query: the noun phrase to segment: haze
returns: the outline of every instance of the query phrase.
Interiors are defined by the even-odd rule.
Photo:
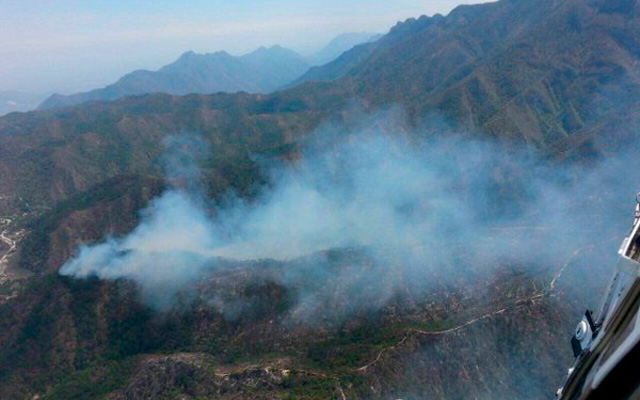
[[[280,44],[304,54],[315,51],[339,33],[361,31],[384,33],[398,21],[424,14],[447,13],[457,5],[486,2],[482,0],[366,0],[341,1],[333,0],[311,0],[303,2],[291,0],[241,1],[237,2],[196,0],[188,2],[164,0],[142,0],[134,2],[119,0],[98,0],[89,2],[78,0],[43,1],[39,0],[3,0],[0,6],[0,91],[12,90],[26,92],[48,93],[53,92],[68,93],[100,87],[112,82],[124,74],[136,69],[155,69],[174,60],[184,51],[209,52],[225,50],[233,54],[248,52],[262,45]]]

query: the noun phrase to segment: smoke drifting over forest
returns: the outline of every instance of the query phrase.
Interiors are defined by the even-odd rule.
[[[106,238],[102,243],[81,246],[77,254],[62,267],[59,273],[77,278],[124,279],[136,281],[148,301],[159,308],[167,308],[177,293],[189,291],[194,283],[237,262],[272,259],[285,265],[278,282],[297,289],[311,276],[319,282],[334,278],[344,283],[345,295],[357,293],[362,302],[353,302],[354,306],[378,307],[395,294],[400,282],[425,289],[435,280],[447,282],[490,274],[497,266],[512,265],[535,270],[562,263],[575,248],[613,238],[610,251],[592,263],[605,265],[615,258],[616,239],[626,233],[632,207],[639,168],[633,156],[595,162],[588,166],[555,165],[526,149],[461,135],[394,135],[379,129],[377,123],[365,124],[355,130],[336,125],[326,125],[314,133],[297,161],[264,167],[269,182],[255,199],[245,200],[231,194],[214,206],[199,185],[199,165],[215,148],[208,148],[197,134],[180,134],[167,139],[164,161],[170,188],[141,212],[141,224],[127,236]],[[339,269],[328,267],[325,250],[357,249],[367,256],[367,265],[344,265]],[[300,304],[313,311],[313,302],[323,297],[323,284],[299,292]]]

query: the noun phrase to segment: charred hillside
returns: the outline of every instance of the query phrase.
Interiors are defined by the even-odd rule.
[[[614,254],[618,238],[617,211],[627,212],[625,187],[608,190],[623,178],[616,168],[638,164],[626,153],[640,126],[640,27],[638,2],[625,0],[503,0],[495,3],[459,7],[446,16],[421,17],[400,23],[378,41],[358,46],[332,63],[312,70],[297,86],[270,94],[151,94],[0,117],[0,214],[3,218],[0,247],[0,398],[176,398],[281,399],[492,398],[547,398],[553,395],[572,359],[568,342],[575,319],[602,288],[603,254]],[[425,138],[460,137],[427,155],[447,160],[446,168],[430,171],[460,202],[489,212],[462,220],[478,230],[443,224],[447,239],[463,233],[467,241],[435,241],[452,270],[434,268],[413,276],[389,250],[384,264],[365,245],[351,244],[285,260],[215,258],[225,268],[209,270],[175,293],[171,307],[160,309],[147,301],[148,293],[126,276],[107,280],[62,276],[57,272],[84,245],[104,242],[107,237],[123,240],[145,221],[159,195],[189,184],[167,175],[163,161],[166,138],[181,133],[200,137],[211,150],[199,162],[199,196],[206,199],[203,214],[214,221],[225,204],[260,205],[264,194],[277,185],[266,164],[300,167],[310,137],[359,139],[347,133],[361,128],[363,118],[390,109],[400,109],[394,118],[369,118],[383,137],[401,137],[412,150]],[[410,222],[436,205],[436,222],[456,220],[458,207],[437,209],[449,196],[425,202],[394,202],[394,212]],[[543,183],[555,181],[583,188],[558,201]],[[556,215],[589,215],[579,227],[547,223]],[[470,153],[462,144],[469,137],[494,142],[500,152],[481,147]],[[474,250],[486,245],[489,250],[514,249],[508,256],[492,258]],[[534,203],[537,207],[527,220],[512,217]],[[362,174],[372,189],[386,188],[373,175]],[[476,158],[486,161],[482,171],[464,162]],[[366,192],[394,199],[395,189]],[[409,150],[383,143],[384,154]],[[541,260],[532,256],[552,248],[554,256]],[[600,166],[610,161],[614,172],[598,174]],[[543,159],[543,165],[532,163],[521,152]],[[483,197],[474,190],[476,179],[483,181]],[[414,187],[418,179],[390,179]],[[445,180],[461,164],[465,173]],[[127,256],[132,249],[124,247],[116,256]],[[391,281],[394,289],[377,295]],[[555,177],[553,167],[567,172]],[[530,180],[529,171],[543,172]],[[586,279],[583,270],[595,271]]]
[[[39,392],[50,398],[88,397],[131,398],[198,396],[233,398],[386,398],[390,396],[458,398],[471,394],[480,398],[492,398],[497,393],[509,393],[512,398],[543,398],[570,357],[557,337],[572,327],[564,326],[568,311],[545,280],[507,269],[490,280],[430,288],[429,292],[413,292],[409,281],[404,291],[378,311],[362,311],[345,318],[341,316],[345,306],[339,282],[330,279],[321,283],[330,287],[322,313],[309,315],[307,320],[292,319],[290,312],[300,305],[297,296],[278,283],[279,269],[302,267],[298,265],[273,263],[244,263],[221,275],[212,275],[198,285],[199,299],[176,311],[159,313],[139,303],[135,288],[127,282],[76,281],[52,276],[32,282],[15,301],[3,307],[2,340],[6,345],[2,358],[3,397],[20,398]],[[336,251],[328,255],[333,268],[343,268],[356,260],[365,268],[368,261],[353,251]],[[318,284],[309,280],[297,290]],[[308,259],[292,262],[307,265]]]

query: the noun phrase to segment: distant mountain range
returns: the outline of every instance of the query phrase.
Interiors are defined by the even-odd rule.
[[[39,109],[47,109],[78,104],[93,100],[114,100],[122,97],[150,93],[166,93],[180,95],[195,93],[237,92],[241,91],[265,93],[270,92],[298,77],[308,69],[309,65],[303,57],[293,51],[277,46],[269,48],[262,47],[246,55],[235,57],[224,51],[208,54],[197,54],[191,51],[184,53],[174,62],[163,67],[158,71],[138,70],[124,76],[115,83],[100,89],[66,96],[55,94],[40,104]]]
[[[417,125],[433,115],[458,129],[480,131],[495,137],[522,142],[561,157],[578,157],[622,144],[640,124],[640,115],[636,105],[640,103],[640,74],[638,70],[640,26],[634,12],[622,12],[605,1],[586,4],[580,0],[505,0],[484,5],[460,6],[445,17],[439,15],[406,20],[374,43],[359,45],[332,62],[313,70],[318,77],[290,89],[269,94],[222,94],[179,97],[163,94],[154,94],[37,113],[16,114],[0,118],[0,170],[6,178],[0,182],[0,195],[20,196],[32,204],[49,204],[119,174],[147,170],[161,150],[158,138],[183,129],[198,130],[217,143],[237,143],[227,149],[239,153],[238,143],[242,143],[243,151],[258,152],[265,147],[289,146],[330,116],[339,112],[356,98],[370,109],[400,104]],[[92,135],[101,135],[95,146],[80,145]],[[189,64],[189,60],[199,56],[187,53],[177,64]],[[270,50],[260,50],[251,54],[254,59]],[[628,0],[617,0],[611,4],[624,3]]]
[[[0,91],[0,116],[13,112],[23,112],[35,109],[38,105],[45,97],[45,95],[39,94],[19,92],[17,91]]]
[[[269,93],[290,83],[307,71],[311,65],[323,64],[330,61],[355,45],[377,39],[381,36],[370,33],[351,33],[341,35],[332,40],[328,45],[316,53],[306,58],[293,51],[276,45],[270,48],[262,47],[248,54],[236,57],[224,51],[208,54],[197,54],[191,51],[184,53],[174,62],[156,71],[140,70],[127,74],[114,83],[103,88],[70,95],[55,94],[46,99],[38,108],[45,109],[74,105],[95,100],[113,100],[128,96],[152,93],[165,93],[179,95],[194,93],[244,92],[259,93]]]
[[[329,44],[319,51],[307,57],[310,64],[315,65],[323,65],[332,61],[339,57],[343,53],[360,44],[373,42],[384,36],[381,34],[375,34],[368,32],[358,32],[356,33],[347,33],[339,35],[329,42]]]

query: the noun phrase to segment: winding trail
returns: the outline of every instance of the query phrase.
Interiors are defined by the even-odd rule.
[[[515,309],[523,307],[527,303],[544,297],[548,294],[543,292],[524,298],[518,299],[511,305],[485,314],[474,318],[454,327],[437,331],[427,331],[414,328],[409,328],[402,339],[394,345],[384,348],[379,352],[374,360],[358,368],[357,371],[362,372],[381,361],[385,353],[395,349],[403,344],[412,336],[416,334],[422,335],[435,336],[444,335],[462,330],[476,323],[503,313],[509,310]]]
[[[9,246],[9,250],[6,251],[4,255],[0,259],[0,264],[3,264],[7,262],[9,257],[16,249],[17,245],[16,241],[6,236],[8,230],[6,229],[0,233],[0,240]],[[11,225],[12,220],[8,219],[0,219],[0,223],[7,226]]]
[[[555,292],[556,283],[562,276],[565,271],[584,251],[593,249],[599,246],[613,241],[614,239],[582,247],[575,250],[569,258],[558,270],[550,282],[548,287],[529,296],[516,299],[512,304],[502,308],[471,319],[459,325],[447,329],[436,331],[427,331],[409,327],[402,339],[395,344],[384,348],[378,352],[377,356],[373,360],[357,369],[358,372],[365,372],[371,367],[382,361],[386,354],[398,348],[408,341],[414,335],[422,335],[435,336],[448,334],[460,331],[476,323],[504,313],[509,310],[513,310],[524,307],[527,304],[543,298],[553,296]]]
[[[602,242],[582,247],[574,251],[571,256],[560,268],[554,277],[551,281],[549,285],[549,291],[554,291],[556,282],[561,278],[563,274],[567,267],[573,263],[580,255],[580,254],[586,250],[591,250],[601,245],[606,244],[619,239],[611,239]]]

